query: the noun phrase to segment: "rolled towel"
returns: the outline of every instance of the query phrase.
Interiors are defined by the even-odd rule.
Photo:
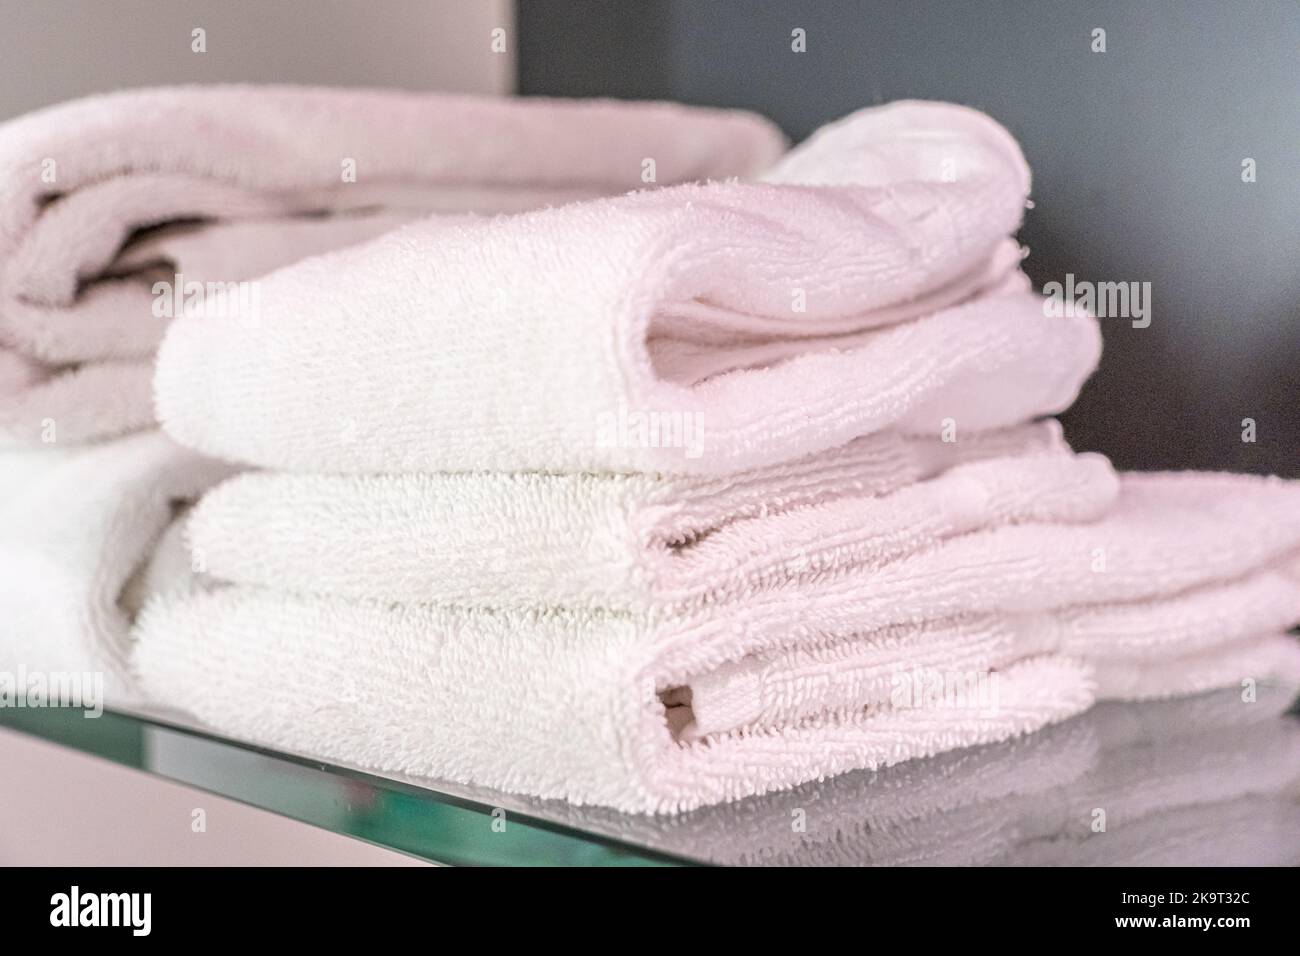
[[[1094,700],[1094,660],[1104,661],[1120,691],[1155,696],[1253,680],[1300,679],[1300,646],[1266,628],[1294,623],[1295,591],[1234,584],[1238,578],[1275,574],[1300,546],[1300,530],[1283,520],[1294,512],[1298,485],[1266,479],[1129,475],[1113,514],[1087,525],[1034,523],[965,533],[866,570],[803,580],[694,613],[662,614],[554,609],[523,611],[309,597],[266,589],[237,587],[146,607],[139,626],[136,665],[148,692],[227,731],[303,752],[510,790],[641,810],[676,810],[790,786],[821,776],[1004,738],[1076,713]],[[1214,605],[1216,594],[1183,594],[1196,587],[1221,589],[1218,598],[1273,593],[1283,605],[1253,613],[1231,651],[1196,658],[1210,640],[1188,620],[1189,607]],[[1165,619],[1191,634],[1192,661],[1178,642],[1142,643]],[[1104,615],[1111,649],[1087,642]],[[1123,604],[1128,606],[1080,611],[1078,604]],[[1098,546],[1112,563],[1096,565]]]
[[[155,431],[79,450],[45,449],[0,454],[0,486],[13,483],[0,506],[0,669],[24,668],[29,672],[103,672],[108,689],[117,697],[131,692],[125,666],[132,615],[128,595],[133,577],[155,565],[158,542],[173,521],[175,509],[230,473],[231,467],[207,460],[179,447]],[[136,593],[139,604],[147,593],[163,590],[164,579],[153,573]]]
[[[1018,267],[1021,252],[1009,237],[1019,224],[1030,185],[1027,167],[1012,137],[976,111],[945,104],[904,102],[857,113],[796,149],[758,182],[718,182],[668,188],[490,220],[419,222],[343,255],[326,255],[276,273],[262,288],[263,322],[250,334],[219,321],[174,322],[161,351],[156,387],[163,426],[184,444],[218,456],[286,470],[363,473],[478,470],[615,471],[728,474],[798,459],[892,426],[912,435],[1005,427],[1067,407],[1097,360],[1101,343],[1093,318],[1048,318]]]
[[[0,124],[0,344],[48,367],[54,378],[39,389],[0,404],[0,441],[35,442],[47,418],[60,423],[65,441],[117,434],[152,423],[148,362],[167,324],[154,310],[153,281],[224,284],[252,279],[297,259],[369,239],[423,212],[514,211],[643,186],[643,161],[653,157],[659,183],[758,173],[780,154],[785,142],[770,124],[752,115],[663,104],[496,99],[446,95],[281,87],[213,87],[128,91],[64,104]],[[237,319],[244,328],[253,309],[245,302]],[[88,373],[98,363],[112,364],[102,375]]]

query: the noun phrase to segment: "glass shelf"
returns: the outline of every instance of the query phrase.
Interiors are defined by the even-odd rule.
[[[853,773],[779,793],[672,817],[630,815],[399,775],[278,752],[221,736],[174,712],[111,710],[92,720],[76,710],[0,708],[0,725],[314,825],[438,863],[460,865],[921,864],[1300,864],[1300,722],[1281,691],[1261,688],[1258,701],[1246,704],[1236,690],[1149,704],[1103,704],[1084,715],[1028,737],[870,772]]]

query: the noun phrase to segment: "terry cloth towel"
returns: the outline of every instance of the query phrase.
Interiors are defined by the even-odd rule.
[[[40,382],[0,403],[0,440],[34,442],[46,418],[61,424],[61,441],[117,434],[152,422],[148,362],[165,329],[167,316],[157,316],[153,282],[229,283],[249,280],[308,255],[370,239],[421,212],[510,212],[643,187],[647,161],[654,161],[654,182],[664,184],[759,173],[782,152],[785,140],[768,122],[749,114],[663,104],[479,98],[454,95],[302,88],[213,86],[129,91],[66,103],[0,124],[0,347],[20,353],[42,373]],[[235,328],[245,327],[255,309],[242,301]],[[10,374],[0,362],[0,396]]]
[[[1097,361],[1101,342],[1094,318],[1048,318],[1018,267],[1021,252],[1013,240],[1030,190],[1028,168],[1011,135],[982,113],[947,104],[906,102],[865,110],[825,129],[774,166],[760,181],[692,184],[487,220],[418,222],[346,253],[321,256],[276,273],[262,286],[262,322],[250,334],[224,322],[183,319],[171,326],[160,354],[156,385],[160,420],[181,443],[219,457],[287,470],[362,473],[483,470],[608,471],[731,474],[808,456],[891,426],[910,434],[936,435],[949,424],[966,433],[1012,425],[1066,408]]]
[[[396,771],[629,810],[671,812],[783,788],[851,769],[871,767],[1014,736],[1082,711],[1093,701],[1085,666],[1044,656],[1007,669],[998,683],[998,707],[983,715],[970,708],[911,708],[841,715],[773,731],[720,735],[702,742],[681,742],[671,730],[641,631],[629,622],[611,620],[597,633],[567,615],[539,612],[463,612],[427,606],[314,600],[260,589],[227,588],[147,605],[136,627],[135,665],[141,688],[151,702],[189,712],[220,732],[287,750]]]
[[[778,609],[779,595],[754,597],[735,616],[744,620],[753,647],[765,632],[767,645],[698,676],[689,685],[690,722],[684,731],[696,735],[810,718],[828,708],[856,708],[891,699],[902,675],[913,671],[912,689],[934,683],[936,673],[995,670],[1035,653],[1060,653],[1089,663],[1099,698],[1140,699],[1194,693],[1251,677],[1300,679],[1300,644],[1284,634],[1300,617],[1300,483],[1230,475],[1125,475],[1120,499],[1102,521],[1081,525],[1008,525],[950,538],[929,549],[872,567],[868,576],[843,574],[802,589],[798,615]],[[850,636],[792,649],[780,639],[781,627]]]
[[[883,432],[798,461],[725,478],[644,474],[460,473],[354,476],[264,472],[239,475],[205,495],[189,525],[190,541],[213,576],[227,581],[339,596],[464,605],[578,607],[631,610],[695,606],[743,597],[748,589],[822,574],[914,551],[933,541],[1003,521],[1098,517],[1113,501],[1117,488],[1108,464],[1095,456],[1073,457],[1054,420],[947,442]]]
[[[125,667],[133,609],[155,594],[188,588],[189,553],[177,545],[180,525],[172,525],[176,510],[232,470],[180,448],[156,431],[93,446],[73,449],[52,448],[0,453],[0,648],[0,671],[103,673],[107,690],[117,695],[130,692]]]
[[[44,369],[42,365],[27,358],[20,353],[0,347],[0,399],[8,397],[30,386],[43,377]]]
[[[1280,632],[1296,621],[1295,579],[1288,574],[1300,543],[1295,516],[1300,486],[1282,481],[1211,475],[1127,475],[1118,499],[1101,519],[1088,524],[1054,524],[1049,513],[944,539],[916,552],[841,574],[811,575],[694,613],[664,614],[562,609],[516,610],[320,597],[242,586],[149,605],[140,618],[135,663],[147,693],[222,730],[283,748],[399,771],[631,810],[681,810],[795,785],[803,781],[1010,737],[1079,712],[1097,697],[1096,661],[1105,667],[1104,694],[1163,696],[1253,680],[1300,679],[1300,646]],[[1079,521],[1077,492],[1040,501]],[[1240,613],[1244,619],[1225,635],[1214,630]],[[1251,603],[1266,593],[1277,603],[1259,609]]]
[[[47,358],[40,362],[10,349],[0,356],[0,446],[23,448],[42,442],[83,443],[153,426],[152,389],[153,351],[171,314],[216,314],[221,308],[243,328],[258,322],[257,276],[307,255],[356,243],[388,231],[409,220],[410,213],[373,212],[300,220],[287,219],[161,227],[131,240],[105,268],[104,277],[83,286],[61,303],[34,305],[25,300],[0,305],[0,316],[24,316],[25,327],[50,339],[15,343]],[[58,246],[34,257],[33,268],[52,269],[75,252],[76,225],[70,223],[57,234]],[[100,226],[100,217],[82,215],[80,229],[88,220]],[[84,267],[81,259],[66,264],[78,274]],[[154,295],[154,281],[163,283],[161,298]]]

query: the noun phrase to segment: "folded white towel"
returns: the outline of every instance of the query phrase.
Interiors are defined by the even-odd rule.
[[[178,579],[158,577],[156,546],[181,502],[190,501],[232,469],[181,449],[156,431],[80,450],[44,449],[0,454],[0,488],[6,492],[0,507],[0,670],[23,668],[28,672],[102,672],[112,694],[130,692],[124,664],[128,652],[131,609],[121,603],[134,576],[144,572],[150,577],[136,586],[135,604]],[[174,546],[163,552],[176,557]]]
[[[1206,651],[1185,652],[1176,647],[1151,648],[1142,660],[1116,657],[1113,645],[1178,613],[1183,598],[1145,603],[1138,608],[1081,609],[1116,621],[1116,630],[1103,641],[1082,640],[1063,626],[1080,608],[1022,618],[978,618],[880,630],[848,640],[827,640],[817,645],[754,654],[697,675],[686,688],[664,696],[689,711],[691,720],[679,729],[678,738],[693,738],[745,728],[776,728],[830,711],[888,706],[901,691],[908,704],[931,683],[941,687],[944,676],[995,673],[1025,658],[1044,653],[1062,654],[1091,664],[1097,699],[1149,699],[1196,693],[1248,678],[1300,677],[1300,645],[1282,633],[1300,618],[1300,583],[1292,582],[1284,600],[1255,615],[1255,626],[1240,637],[1220,637],[1218,644]],[[1220,590],[1211,588],[1197,594],[1198,599],[1220,598]]]
[[[1158,696],[1253,680],[1300,679],[1300,645],[1277,632],[1295,621],[1297,580],[1287,573],[1300,545],[1300,528],[1283,519],[1295,513],[1300,486],[1263,478],[1128,475],[1113,511],[1090,525],[1059,524],[1043,513],[1032,523],[975,530],[860,570],[795,579],[690,613],[639,613],[586,610],[521,611],[303,597],[267,589],[236,587],[147,607],[138,629],[137,667],[148,692],[223,729],[284,747],[402,771],[636,810],[682,809],[796,784],[819,776],[1003,738],[1078,712],[1093,702],[1097,667],[1106,693]],[[1212,628],[1243,614],[1226,648]],[[1073,493],[1055,502],[1074,521]],[[1046,509],[1056,500],[1045,490],[1032,499]],[[1261,609],[1249,605],[1263,595],[1275,602]],[[1174,627],[1186,641],[1156,635]]]
[[[205,495],[189,524],[191,544],[214,576],[231,582],[350,597],[489,606],[573,606],[640,611],[741,598],[749,589],[846,569],[915,551],[941,538],[1014,520],[1080,520],[1099,516],[1114,500],[1118,487],[1107,462],[1095,456],[1073,457],[1053,421],[1001,431],[977,434],[955,443],[882,433],[791,463],[724,478],[637,474],[475,473],[353,476],[264,472],[239,475]]]
[[[163,427],[190,447],[232,459],[292,470],[342,472],[469,470],[650,471],[723,474],[794,460],[894,425],[908,433],[936,435],[950,423],[965,433],[1014,424],[1065,408],[1097,361],[1101,340],[1091,317],[1048,318],[1017,267],[1021,252],[1009,237],[1020,221],[1029,188],[1028,170],[1012,137],[983,114],[943,103],[898,103],[858,113],[796,149],[758,183],[731,182],[675,187],[491,220],[421,222],[341,255],[325,255],[274,274],[262,287],[263,322],[250,333],[219,321],[183,320],[173,324],[161,351],[156,386]]]
[[[372,238],[424,211],[514,211],[643,186],[643,161],[652,157],[660,184],[757,173],[778,156],[785,142],[769,123],[748,114],[656,104],[489,99],[446,95],[280,87],[193,87],[132,91],[66,103],[0,125],[0,346],[24,355],[47,382],[0,400],[0,443],[38,442],[53,420],[63,442],[119,434],[151,424],[150,360],[167,324],[155,311],[154,281],[223,284],[251,280],[298,259]],[[237,325],[246,328],[252,310],[245,301]]]
[[[598,634],[562,614],[459,612],[425,606],[338,602],[253,589],[230,588],[147,606],[136,628],[135,666],[146,694],[156,702],[188,711],[220,731],[281,748],[387,769],[631,810],[679,810],[794,785],[808,779],[1014,736],[1078,712],[1093,702],[1085,667],[1044,657],[1007,670],[998,683],[998,706],[985,715],[970,708],[918,708],[837,716],[772,733],[722,735],[696,744],[679,741],[669,726],[652,648],[632,623],[612,620]]]

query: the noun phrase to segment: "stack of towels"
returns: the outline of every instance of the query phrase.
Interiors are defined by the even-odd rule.
[[[382,94],[220,90],[135,94],[115,99],[96,136],[115,146],[109,168],[81,168],[58,191],[18,190],[3,198],[6,280],[28,249],[74,199],[119,184],[129,229],[193,219],[204,250],[245,248],[252,223],[292,238],[256,285],[256,316],[179,315],[165,331],[152,384],[164,436],[144,436],[122,455],[148,465],[153,492],[111,531],[139,517],[129,582],[102,537],[89,548],[115,579],[81,595],[83,608],[143,608],[113,645],[87,610],[76,646],[111,652],[132,690],[243,738],[335,760],[634,811],[678,811],[1031,732],[1088,708],[1096,699],[1161,697],[1258,682],[1300,683],[1300,648],[1284,632],[1300,618],[1300,484],[1234,475],[1116,475],[1103,457],[1073,453],[1050,417],[1068,406],[1100,357],[1100,330],[1090,316],[1049,317],[1021,271],[1016,232],[1029,195],[1029,171],[1014,138],[982,113],[941,103],[900,103],[852,114],[789,153],[771,126],[749,115],[640,104],[475,101]],[[61,288],[70,308],[181,254],[153,247],[166,229],[126,242],[79,213],[81,255]],[[46,369],[65,355],[38,351],[12,328],[61,328],[43,313],[7,312],[12,297],[59,314],[58,281],[4,287],[3,343]],[[0,131],[6,155],[50,153],[39,136],[82,116],[73,105]],[[200,146],[148,122],[165,111],[147,96],[187,114]],[[70,373],[114,362],[97,327]],[[169,455],[213,469],[177,490],[155,476],[182,474]],[[172,532],[157,508],[203,495]],[[15,647],[46,640],[35,604]]]
[[[184,449],[156,430],[152,382],[156,349],[175,316],[220,315],[237,334],[250,335],[261,319],[259,276],[301,258],[357,243],[434,212],[499,214],[634,188],[641,183],[641,158],[657,147],[659,181],[672,183],[761,168],[782,148],[767,124],[736,114],[663,105],[556,101],[542,109],[516,101],[323,89],[199,87],[122,92],[60,105],[0,125],[0,672],[96,672],[119,697],[137,692],[126,663],[134,613],[157,593],[188,590],[202,564],[185,553],[183,525],[189,502],[235,468]]]

